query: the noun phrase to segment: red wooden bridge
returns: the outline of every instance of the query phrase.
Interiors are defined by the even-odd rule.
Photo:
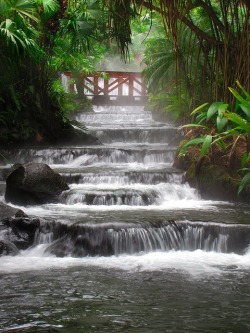
[[[139,72],[126,72],[108,71],[103,72],[97,72],[92,75],[81,76],[80,81],[80,85],[83,93],[87,96],[92,99],[94,105],[141,105],[145,104],[146,100],[146,88],[142,77]],[[77,92],[76,85],[72,82],[69,86],[69,90],[73,92]],[[71,71],[63,73],[69,78],[73,78]]]

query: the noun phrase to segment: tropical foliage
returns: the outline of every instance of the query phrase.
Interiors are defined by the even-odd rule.
[[[200,76],[201,72],[200,67],[198,67],[198,74],[196,73],[196,69],[193,62],[192,75],[188,75],[186,64],[186,62],[190,52],[190,46],[188,43],[192,37],[190,29],[182,27],[181,35],[178,47],[178,53],[176,53],[172,37],[168,34],[166,37],[161,26],[158,30],[153,33],[151,37],[147,39],[144,60],[146,66],[143,72],[148,84],[149,98],[149,104],[153,110],[160,110],[168,114],[170,119],[171,118],[176,121],[180,120],[183,121],[188,117],[192,109],[192,106],[195,101],[192,88],[194,85],[196,79],[195,74]]]
[[[54,82],[58,80],[58,72],[66,69],[75,70],[81,73],[93,69],[93,63],[98,56],[94,57],[90,50],[92,45],[90,41],[104,37],[100,32],[100,26],[103,22],[103,17],[99,1],[90,0],[73,2],[52,0],[0,0],[0,44],[2,51],[0,57],[0,142],[11,142],[29,139],[36,136],[52,139],[59,135],[62,130],[68,127],[69,122],[65,110],[72,108],[63,90],[58,87]]]
[[[148,47],[145,58],[146,67],[144,71],[151,95],[151,103],[154,109],[163,108],[168,112],[175,113],[189,123],[188,116],[194,117],[196,122],[195,127],[191,123],[192,129],[188,134],[190,139],[183,149],[182,153],[194,145],[201,145],[199,164],[205,157],[210,159],[210,163],[215,163],[215,157],[222,156],[221,161],[228,159],[228,163],[231,168],[234,154],[239,151],[243,154],[241,172],[245,173],[239,192],[250,179],[247,167],[249,162],[249,125],[248,110],[249,97],[246,92],[250,90],[250,78],[249,74],[250,62],[249,22],[250,18],[250,4],[248,0],[230,0],[226,1],[204,0],[180,0],[176,1],[156,0],[128,0],[124,6],[126,20],[122,27],[114,25],[115,29],[124,34],[116,34],[122,40],[120,44],[125,50],[130,41],[131,32],[128,28],[129,21],[141,10],[148,9],[151,14],[152,22],[152,29],[154,29],[154,16],[157,12],[161,17],[165,34],[159,34],[159,38],[148,42]],[[122,6],[124,1],[116,0],[111,3]],[[205,101],[209,103],[196,108]],[[190,116],[190,110],[196,110]]]
[[[198,132],[193,131],[192,135],[199,133],[198,136],[186,142],[180,150],[179,155],[185,155],[192,146],[200,146],[200,157],[202,158],[207,155],[212,163],[215,159],[214,154],[227,156],[228,164],[230,168],[232,165],[232,160],[238,144],[240,143],[241,152],[242,156],[241,161],[241,172],[243,176],[239,189],[239,194],[250,181],[250,170],[248,167],[250,159],[250,95],[241,84],[237,80],[237,84],[241,92],[240,94],[234,88],[229,88],[229,90],[236,99],[235,105],[233,106],[223,102],[214,102],[208,108],[208,102],[195,109],[192,113],[194,117],[195,123],[182,126],[182,129],[186,129],[190,128],[194,129],[198,129]]]
[[[231,0],[225,1],[205,0],[181,0],[177,1],[155,0],[129,0],[125,2],[120,0],[113,0],[110,10],[115,10],[115,6],[123,6],[126,19],[121,25],[114,25],[115,34],[120,41],[120,46],[125,50],[130,41],[131,32],[128,27],[130,21],[142,8],[147,9],[153,14],[157,13],[161,15],[165,34],[165,43],[160,50],[151,49],[152,58],[149,62],[150,67],[148,75],[150,87],[159,86],[158,91],[162,91],[162,84],[159,78],[168,75],[170,68],[169,62],[173,64],[171,51],[175,57],[175,71],[174,84],[176,91],[181,95],[191,96],[191,105],[188,97],[186,108],[193,108],[204,101],[222,100],[228,103],[233,103],[233,97],[229,92],[228,87],[236,88],[235,81],[239,80],[243,86],[250,87],[250,81],[249,72],[250,64],[249,25],[250,5],[248,0]],[[168,87],[173,85],[173,81],[164,81],[166,94],[168,94]],[[114,16],[114,20],[118,20],[118,17]],[[158,76],[151,73],[157,73],[158,66]]]

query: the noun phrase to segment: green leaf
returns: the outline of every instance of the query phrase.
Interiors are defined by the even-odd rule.
[[[234,127],[236,128],[229,129],[225,131],[220,133],[221,136],[226,137],[224,136],[228,137],[236,135],[239,135],[241,131],[240,130],[238,127]]]
[[[59,5],[57,1],[53,0],[39,0],[39,2],[43,7],[44,11],[46,14],[49,13],[53,14],[54,13],[59,9]]]
[[[221,132],[224,127],[225,127],[228,122],[228,118],[224,117],[222,118],[219,116],[217,116],[216,124],[217,126],[218,131]]]
[[[239,105],[242,110],[246,115],[248,120],[250,119],[250,108],[249,108],[242,104],[239,104]]]
[[[197,124],[188,124],[181,126],[180,129],[194,127],[198,127],[206,129],[210,129],[209,128],[203,125]]]
[[[249,102],[240,95],[237,91],[230,87],[227,89],[229,89],[231,93],[235,96],[235,98],[239,101],[245,106],[248,108],[250,108],[250,102]]]
[[[213,115],[217,113],[215,112],[217,112],[220,105],[225,104],[222,102],[216,102],[212,103],[207,112],[207,121],[210,120]]]
[[[229,104],[224,103],[220,105],[219,105],[218,109],[218,113],[220,117],[223,117],[224,112],[226,111],[229,105]]]
[[[207,152],[211,145],[213,137],[210,135],[208,135],[206,136],[201,149],[201,157],[205,156]]]
[[[200,113],[196,118],[196,120],[197,124],[201,124],[202,122],[206,120],[206,114],[204,113]]]
[[[39,19],[37,15],[35,15],[36,11],[36,2],[34,1],[22,0],[18,0],[15,2],[13,2],[12,10],[16,12],[19,16],[24,17],[26,17],[37,23],[39,23]]]
[[[238,172],[243,171],[244,172],[248,172],[250,169],[246,167],[244,168],[242,168],[237,171]]]
[[[196,138],[189,141],[181,148],[178,155],[180,156],[181,155],[185,155],[185,154],[190,147],[194,145],[197,145],[204,142],[205,138],[206,137],[198,137],[200,138]]]
[[[250,134],[250,126],[245,119],[238,115],[234,113],[230,112],[226,113],[225,112],[225,116],[230,120],[235,123],[239,125],[239,127],[247,133]]]
[[[222,140],[220,139],[222,138],[219,138],[216,140],[218,145],[219,145],[222,150],[226,152],[227,147],[224,141]]]
[[[240,83],[237,79],[236,82],[239,87],[248,99],[250,99],[250,95]]]
[[[241,162],[241,168],[244,168],[246,165],[250,160],[250,153],[245,153],[242,155]]]
[[[242,179],[240,183],[240,185],[238,189],[238,193],[239,195],[242,191],[246,186],[246,185],[250,183],[250,170]]]
[[[202,109],[207,105],[209,104],[207,103],[205,103],[203,104],[198,107],[194,109],[190,115],[193,115]]]

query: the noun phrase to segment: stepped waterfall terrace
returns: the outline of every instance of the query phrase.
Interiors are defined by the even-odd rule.
[[[196,190],[183,182],[183,173],[172,167],[178,139],[175,126],[152,121],[152,114],[141,107],[114,107],[96,107],[95,112],[82,113],[77,116],[77,120],[86,123],[90,132],[98,137],[102,145],[89,146],[37,147],[1,151],[13,164],[31,161],[47,163],[64,177],[71,188],[60,195],[59,202],[37,206],[19,207],[30,216],[39,216],[40,225],[35,234],[33,246],[14,256],[1,256],[0,269],[2,308],[0,312],[0,332],[153,332],[250,332],[249,305],[250,245],[250,211],[248,206],[210,200],[202,200]],[[9,166],[2,166],[0,174],[2,193]],[[1,233],[3,239],[7,234]]]

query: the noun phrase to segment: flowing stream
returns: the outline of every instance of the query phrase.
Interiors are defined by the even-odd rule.
[[[42,221],[40,232],[36,234],[34,245],[16,256],[1,256],[0,261],[1,299],[0,320],[0,332],[49,332],[92,333],[101,332],[162,333],[204,332],[239,333],[250,332],[250,224],[250,211],[248,205],[201,199],[198,192],[183,181],[183,174],[172,166],[179,134],[173,125],[154,121],[150,112],[139,106],[114,107],[96,107],[94,112],[78,114],[77,120],[86,124],[90,132],[99,138],[102,144],[93,146],[40,147],[16,149],[9,158],[13,164],[31,161],[47,163],[64,177],[71,188],[60,195],[60,203],[29,207],[20,207],[26,214],[40,217]],[[1,167],[1,186],[4,187],[4,176],[9,167]]]

